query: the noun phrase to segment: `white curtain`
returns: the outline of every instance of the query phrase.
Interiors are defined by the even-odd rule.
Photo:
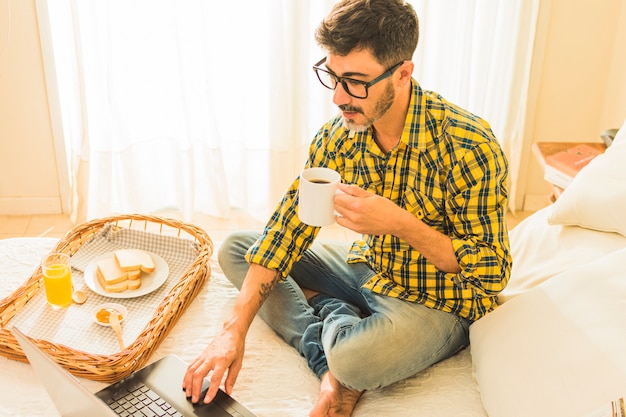
[[[519,204],[515,199],[515,188],[519,180],[529,84],[533,50],[540,0],[423,0],[413,2],[421,22],[421,37],[414,59],[416,65],[415,74],[423,88],[437,91],[449,100],[469,110],[488,121],[507,154],[509,162],[509,207],[514,211]]]
[[[311,65],[320,55],[313,42],[312,33],[317,21],[330,7],[332,3],[314,0],[294,2],[288,0],[220,2],[201,0],[135,0],[129,1],[55,0],[47,2],[47,13],[51,29],[60,111],[73,181],[73,213],[78,221],[123,212],[153,212],[161,210],[180,210],[188,220],[195,211],[227,218],[232,207],[240,207],[261,218],[266,216],[303,163],[308,143],[319,125],[334,112],[326,99],[326,92],[313,82]]]
[[[319,85],[310,67],[323,55],[313,42],[313,30],[333,5],[331,0],[240,0],[236,2],[212,2],[204,0],[48,0],[47,6],[63,130],[72,180],[74,217],[79,221],[117,213],[179,210],[188,221],[194,211],[226,218],[235,206],[263,220],[269,215],[284,190],[302,166],[310,140],[322,123],[335,112],[329,92]],[[524,101],[537,0],[437,0],[413,2],[420,17],[422,33],[416,57],[416,77],[425,88],[433,89],[491,122],[515,169],[515,155],[511,154],[522,134]]]

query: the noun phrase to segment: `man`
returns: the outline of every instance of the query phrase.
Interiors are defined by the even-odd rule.
[[[233,312],[222,331],[189,367],[182,385],[193,401],[199,401],[200,383],[211,372],[211,388],[203,401],[210,401],[224,378],[226,392],[231,391],[242,365],[246,333],[257,312],[271,327],[302,354],[321,381],[320,397],[310,416],[350,416],[363,390],[380,388],[413,375],[467,346],[469,324],[496,308],[496,295],[506,286],[511,264],[505,220],[507,165],[502,151],[487,122],[425,90],[411,77],[414,66],[411,59],[418,42],[418,19],[412,7],[401,0],[344,0],[338,3],[316,31],[316,40],[328,54],[313,67],[321,83],[334,91],[333,100],[342,113],[324,125],[312,142],[307,166],[325,166],[342,174],[341,193],[335,197],[337,224],[363,234],[363,239],[352,244],[313,242],[319,229],[302,224],[297,217],[298,179],[287,191],[262,234],[242,232],[229,236],[220,249],[219,260],[226,275],[240,290]]]

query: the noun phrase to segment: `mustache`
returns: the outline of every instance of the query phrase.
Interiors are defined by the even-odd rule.
[[[356,106],[348,105],[340,105],[338,106],[341,111],[354,112],[363,114],[363,112],[361,108]]]

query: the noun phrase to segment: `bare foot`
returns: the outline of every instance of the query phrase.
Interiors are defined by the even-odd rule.
[[[329,371],[322,377],[320,389],[320,396],[316,404],[310,413],[310,417],[350,417],[363,391],[352,390],[345,387],[335,379]]]

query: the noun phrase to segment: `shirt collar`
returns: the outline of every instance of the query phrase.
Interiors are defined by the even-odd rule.
[[[412,91],[406,118],[403,132],[400,141],[411,147],[418,149],[420,152],[426,149],[427,138],[426,117],[426,98],[418,82],[412,78]]]

